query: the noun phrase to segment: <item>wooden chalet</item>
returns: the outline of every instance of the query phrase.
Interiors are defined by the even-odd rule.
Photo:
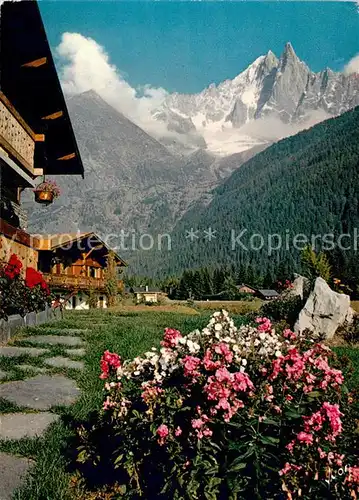
[[[68,112],[37,3],[33,0],[16,2],[6,2],[1,5],[0,16],[0,209],[0,260],[7,260],[11,253],[16,253],[23,262],[24,266],[37,266],[38,258],[37,246],[40,242],[27,233],[27,215],[21,207],[21,194],[24,189],[34,187],[37,177],[45,175],[83,175],[84,171]]]
[[[65,307],[69,309],[86,309],[90,307],[89,298],[92,293],[97,307],[107,307],[106,288],[106,274],[107,261],[110,249],[94,232],[87,233],[47,235],[45,239],[41,237],[38,241],[38,268],[43,274],[46,281],[54,293],[58,295]],[[114,258],[118,269],[127,264],[113,251]],[[118,293],[123,291],[123,281],[118,277]]]
[[[69,308],[87,308],[90,290],[100,306],[106,307],[105,284],[105,271],[109,249],[94,233],[81,233],[74,235],[31,236],[27,231],[27,216],[21,205],[21,192],[27,188],[34,188],[39,177],[50,175],[52,179],[58,175],[84,175],[84,170],[63,94],[56,70],[37,2],[33,0],[13,2],[7,1],[1,5],[0,16],[0,230],[0,262],[6,262],[13,252],[21,259],[24,268],[31,266],[43,272],[46,280],[54,292],[61,296]],[[126,265],[121,258],[115,254],[117,267]],[[122,281],[118,280],[118,289],[122,289]]]

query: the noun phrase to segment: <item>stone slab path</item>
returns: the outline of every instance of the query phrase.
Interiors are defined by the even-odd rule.
[[[41,436],[53,422],[56,422],[59,418],[59,416],[53,413],[47,412],[41,413],[9,413],[0,415],[0,439],[7,440],[18,440],[24,438],[31,438]],[[1,491],[0,493],[0,499],[1,497]]]
[[[6,382],[0,385],[0,398],[3,398],[19,406],[39,410],[49,410],[52,406],[61,405],[67,406],[74,403],[81,392],[74,381],[64,376],[60,375],[48,376],[50,375],[39,375],[25,380]]]
[[[7,357],[18,357],[24,355],[35,357],[49,352],[49,349],[45,349],[25,347],[7,346],[2,346],[4,347],[0,347],[0,356]]]
[[[71,336],[55,335],[36,335],[25,339],[27,343],[36,344],[61,345],[70,346],[82,346],[85,344],[80,337]]]
[[[19,457],[9,454],[0,452],[0,500],[11,500],[14,492],[19,487],[20,487],[27,473],[33,464],[33,461],[26,458]]]
[[[84,363],[81,361],[75,361],[65,357],[60,356],[56,356],[45,360],[44,362],[46,365],[58,368],[64,368],[77,369],[82,370],[84,367]]]
[[[74,380],[66,376],[54,373],[53,368],[69,368],[80,370],[84,369],[84,362],[57,355],[59,345],[65,348],[66,355],[79,358],[86,355],[86,343],[80,336],[91,331],[87,329],[79,329],[55,328],[50,326],[44,329],[44,335],[39,334],[26,336],[26,328],[23,336],[18,342],[26,341],[35,347],[7,346],[0,346],[0,358],[15,358],[26,355],[34,359],[34,366],[31,359],[25,362],[16,364],[17,360],[15,359],[11,369],[7,367],[6,372],[0,369],[0,398],[19,407],[19,411],[10,413],[0,413],[0,443],[8,440],[17,441],[23,438],[32,439],[43,436],[51,424],[59,420],[60,416],[50,411],[52,407],[59,406],[71,406],[80,395],[80,390]],[[29,470],[34,462],[26,458],[0,452],[0,500],[11,500],[16,489],[22,485]],[[7,377],[14,378],[15,368],[32,375],[24,380],[14,380],[6,381]]]

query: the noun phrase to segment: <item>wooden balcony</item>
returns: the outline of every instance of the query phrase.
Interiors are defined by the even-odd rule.
[[[18,165],[33,177],[43,174],[42,169],[35,168],[34,161],[35,145],[36,141],[44,142],[44,135],[34,133],[27,123],[23,119],[3,93],[0,90],[0,148],[4,150],[7,155]]]
[[[106,283],[104,279],[95,278],[83,276],[71,276],[63,274],[43,274],[45,280],[50,287],[54,288],[74,290],[82,290],[86,291],[91,289],[99,291],[104,291]],[[121,291],[123,287],[123,283],[120,279],[118,282],[118,291]]]

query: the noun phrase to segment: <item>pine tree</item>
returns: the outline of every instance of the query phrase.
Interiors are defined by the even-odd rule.
[[[110,307],[116,305],[118,296],[118,283],[117,268],[114,251],[109,251],[107,259],[107,264],[105,272],[105,289],[107,297],[108,305]]]

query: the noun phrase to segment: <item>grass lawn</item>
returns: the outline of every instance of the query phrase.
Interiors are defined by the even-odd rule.
[[[165,310],[155,307],[140,308],[130,307],[111,311],[98,310],[78,312],[68,312],[62,320],[52,325],[26,329],[25,335],[53,332],[55,327],[60,332],[61,328],[89,328],[88,333],[81,335],[87,343],[87,350],[85,358],[85,369],[80,372],[73,370],[57,370],[76,380],[83,394],[71,408],[52,408],[61,416],[61,420],[53,425],[44,437],[33,440],[25,439],[19,442],[0,442],[0,451],[8,451],[33,458],[36,462],[33,472],[25,486],[14,497],[19,500],[74,500],[74,489],[70,487],[71,473],[66,470],[74,434],[73,427],[76,423],[86,420],[93,411],[97,411],[101,407],[103,383],[99,378],[99,361],[102,354],[106,349],[119,353],[123,359],[132,358],[159,344],[164,328],[169,326],[178,329],[185,334],[195,329],[205,327],[212,312],[197,309],[192,313],[174,308]],[[335,348],[338,353],[350,356],[356,366],[356,379],[359,383],[359,349]],[[0,412],[6,412],[15,410],[10,405],[0,401]],[[3,369],[10,370],[12,364],[18,364],[18,359],[13,360],[7,359],[4,363]],[[243,322],[243,316],[233,316],[237,326]],[[56,354],[62,354],[61,347],[54,347]],[[37,362],[32,363],[42,367],[42,361],[40,357]],[[22,362],[30,361],[25,357]]]

